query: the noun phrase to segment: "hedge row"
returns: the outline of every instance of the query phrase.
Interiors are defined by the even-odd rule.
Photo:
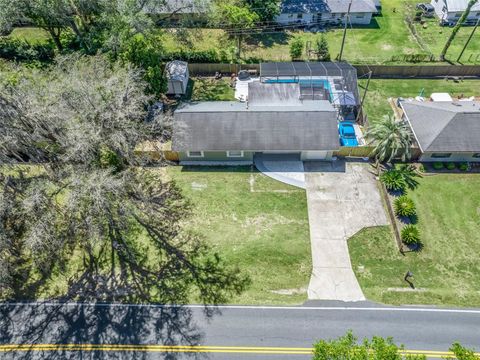
[[[54,60],[55,52],[53,45],[49,43],[45,44],[31,44],[24,40],[4,38],[0,38],[0,58],[13,61],[33,61],[48,62]]]

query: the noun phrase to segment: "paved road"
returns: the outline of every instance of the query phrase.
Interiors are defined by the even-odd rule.
[[[351,329],[361,338],[375,335],[393,336],[398,343],[403,343],[407,349],[428,351],[432,358],[440,358],[441,354],[431,351],[446,351],[451,343],[458,340],[466,346],[480,348],[480,310],[447,310],[411,308],[393,308],[375,307],[368,303],[334,303],[316,302],[307,307],[222,307],[207,316],[202,307],[117,306],[101,306],[70,304],[16,305],[0,305],[0,359],[181,359],[193,356],[205,359],[308,359],[312,343],[318,339],[336,338]],[[23,347],[35,344],[31,351],[5,352],[17,348],[20,343]]]
[[[352,162],[340,160],[332,162],[305,162],[308,209],[313,265],[313,270],[308,290],[309,299],[352,301],[360,301],[365,299],[352,268],[347,243],[349,238],[365,227],[384,225],[388,224],[384,208],[375,178],[371,171],[371,166],[366,162]]]

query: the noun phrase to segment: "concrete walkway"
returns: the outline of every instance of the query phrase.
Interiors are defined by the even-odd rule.
[[[278,181],[304,189],[306,189],[304,169],[304,165],[299,156],[287,154],[256,154],[254,160],[256,168],[265,175],[270,177]]]
[[[353,301],[361,301],[365,299],[351,266],[347,243],[347,239],[366,227],[386,225],[388,222],[374,176],[370,172],[370,167],[369,163],[351,162],[338,160],[333,162],[305,162],[305,172],[313,265],[313,271],[308,290],[309,299]]]

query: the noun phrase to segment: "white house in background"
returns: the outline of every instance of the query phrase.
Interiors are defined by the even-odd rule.
[[[346,15],[348,11],[350,0],[282,0],[281,7],[280,15],[276,16],[276,21],[281,24],[310,24],[319,26],[326,25],[333,25],[345,23]],[[357,25],[366,25],[370,24],[373,15],[379,11],[374,0],[354,0],[350,10],[350,23]]]
[[[462,15],[466,8],[468,4],[469,0],[431,0],[431,4],[434,6],[436,15],[438,16],[442,24],[455,24],[459,19]],[[470,13],[465,23],[475,23],[480,17],[480,2],[477,2],[472,8]]]

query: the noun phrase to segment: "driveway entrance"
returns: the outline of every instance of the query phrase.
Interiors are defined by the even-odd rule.
[[[308,290],[308,299],[317,299],[351,301],[360,301],[365,299],[351,266],[347,243],[347,239],[366,227],[386,225],[388,222],[374,175],[370,172],[371,166],[367,163],[338,160],[333,162],[304,162],[305,172],[313,266],[313,270]]]

